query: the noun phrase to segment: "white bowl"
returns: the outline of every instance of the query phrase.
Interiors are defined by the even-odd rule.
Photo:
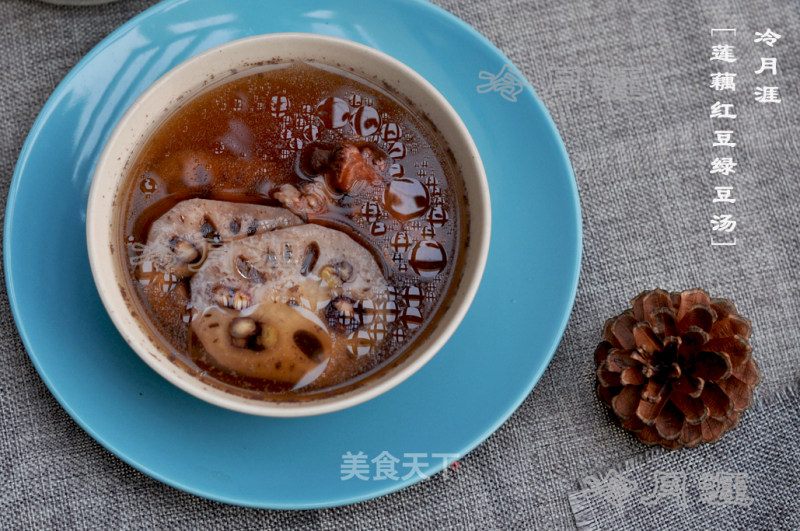
[[[256,36],[226,43],[193,57],[170,70],[143,93],[124,115],[112,133],[97,164],[87,207],[87,241],[92,272],[101,298],[111,318],[126,341],[151,368],[176,386],[207,402],[236,411],[264,416],[289,417],[321,414],[353,406],[385,392],[402,382],[429,361],[454,332],[465,314],[478,288],[488,253],[490,233],[490,207],[488,186],[479,154],[464,124],[443,96],[427,81],[406,65],[379,51],[351,41],[313,34],[286,33]],[[234,70],[241,72],[255,64],[275,58],[285,61],[306,60],[351,68],[363,78],[386,83],[411,102],[416,111],[423,113],[437,126],[442,138],[452,152],[466,188],[469,220],[469,236],[461,279],[450,303],[440,316],[435,329],[394,367],[377,376],[366,379],[363,385],[336,395],[306,401],[290,402],[272,401],[238,396],[203,382],[168,359],[168,349],[154,338],[131,300],[136,296],[127,293],[128,279],[123,266],[124,252],[115,246],[117,230],[121,222],[120,207],[125,202],[118,196],[126,170],[151,132],[174,110],[177,102],[200,92],[211,78],[217,81]]]

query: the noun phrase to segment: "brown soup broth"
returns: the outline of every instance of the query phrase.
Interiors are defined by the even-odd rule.
[[[348,388],[399,360],[427,335],[455,289],[462,265],[467,227],[464,189],[451,155],[426,117],[417,115],[388,89],[331,66],[306,63],[263,65],[212,83],[197,95],[185,101],[152,133],[130,165],[122,194],[124,215],[120,227],[130,284],[149,327],[172,349],[172,359],[191,373],[226,391],[258,398],[293,400]],[[340,230],[371,251],[389,284],[388,298],[375,312],[375,325],[370,332],[383,335],[379,350],[329,368],[321,377],[297,391],[285,383],[246,377],[217,364],[195,339],[190,323],[194,317],[188,301],[189,281],[179,279],[163,291],[150,289],[137,259],[153,222],[184,199],[199,198],[282,207],[275,197],[276,188],[289,183],[300,187],[314,177],[308,162],[314,149],[326,149],[346,143],[368,147],[383,160],[378,169],[383,182],[359,187],[338,195],[326,213],[303,220]]]

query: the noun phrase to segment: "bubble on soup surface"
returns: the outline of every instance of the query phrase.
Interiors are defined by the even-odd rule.
[[[303,136],[307,141],[312,142],[316,140],[319,134],[319,128],[316,124],[306,125],[303,131]]]
[[[375,314],[382,322],[391,323],[396,320],[398,313],[397,303],[392,298],[384,301],[379,302],[376,309]]]
[[[432,225],[437,226],[442,226],[447,222],[448,218],[446,211],[441,204],[435,204],[429,211],[426,218]]]
[[[385,224],[381,221],[377,221],[371,225],[371,234],[374,236],[380,236],[384,235],[387,231]]]
[[[391,254],[391,259],[399,271],[406,271],[407,267],[405,263],[405,258],[404,253],[397,251],[393,251]]]
[[[418,328],[423,323],[423,318],[419,308],[415,307],[407,307],[403,312],[401,319],[404,325],[411,330]]]
[[[157,182],[154,178],[150,176],[146,176],[141,180],[140,185],[140,189],[142,193],[149,194],[154,193],[158,190],[158,186]]]
[[[399,159],[405,157],[406,153],[405,145],[401,142],[395,142],[390,145],[387,151],[388,156],[394,159]]]
[[[381,344],[384,340],[386,333],[386,327],[384,323],[380,321],[375,321],[370,327],[368,331],[372,340],[376,344]]]
[[[420,216],[425,213],[429,205],[429,198],[428,191],[424,185],[418,180],[411,178],[399,178],[390,182],[386,189],[384,196],[384,202],[386,207],[393,215],[393,216],[401,221],[406,221]]]
[[[378,220],[380,216],[381,212],[379,205],[376,203],[371,201],[367,201],[362,205],[361,212],[362,215],[368,223],[372,223]]]
[[[422,292],[418,286],[413,285],[411,286],[407,286],[403,291],[403,296],[406,302],[409,307],[418,307],[421,303],[424,298]]]
[[[354,107],[358,107],[362,105],[363,101],[362,96],[359,94],[355,93],[350,96],[349,101],[350,105]]]
[[[410,247],[411,247],[412,243],[407,233],[402,230],[394,235],[391,239],[391,246],[394,251],[403,254],[405,254]]]
[[[350,117],[350,109],[348,103],[341,99],[336,97],[329,97],[318,104],[316,111],[317,115],[322,121],[325,126],[330,129],[335,129],[340,128],[348,124]]]
[[[412,249],[409,263],[414,272],[420,276],[426,278],[432,278],[441,272],[447,266],[447,260],[445,250],[441,244],[432,240],[424,240],[417,243]]]
[[[362,317],[362,324],[367,325],[371,325],[375,318],[376,311],[376,307],[375,302],[369,299],[365,299],[367,300],[362,301],[362,308],[363,312]]]
[[[289,98],[285,95],[277,96],[271,96],[270,103],[270,112],[273,116],[277,118],[281,118],[287,114],[291,107],[291,102]]]
[[[353,332],[359,329],[362,324],[363,309],[360,302],[346,296],[341,295],[331,300],[332,301],[326,306],[324,314],[326,320],[329,327],[342,333],[347,332]]]
[[[406,338],[407,333],[405,329],[401,327],[398,327],[393,330],[392,335],[392,339],[397,343],[402,343]]]
[[[425,181],[425,185],[429,190],[430,196],[437,197],[441,196],[441,190],[435,177],[430,174]]]
[[[374,342],[372,337],[368,331],[363,329],[352,333],[348,338],[348,350],[351,356],[356,357],[360,357],[369,354],[372,350],[374,346]]]
[[[380,117],[377,111],[372,106],[362,106],[352,116],[352,124],[355,131],[359,136],[366,137],[372,135],[377,132],[380,126]]]
[[[402,129],[398,124],[394,123],[385,123],[381,128],[381,135],[384,141],[389,142],[393,142],[399,140],[402,136]]]

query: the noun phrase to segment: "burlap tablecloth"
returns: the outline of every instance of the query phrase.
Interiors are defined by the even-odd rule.
[[[797,139],[800,72],[798,5],[790,1],[548,2],[540,0],[437,0],[440,5],[474,26],[505,52],[528,78],[556,121],[571,158],[581,196],[584,224],[583,267],[573,314],[558,352],[534,391],[504,426],[462,460],[460,470],[381,498],[341,508],[301,512],[244,509],[201,499],[166,486],[120,462],[79,428],[49,394],[29,360],[16,331],[5,291],[0,294],[0,467],[0,528],[122,528],[473,529],[568,529],[580,526],[614,529],[671,528],[800,529],[798,498],[798,398],[794,383],[800,376],[800,246],[798,242],[800,182],[800,143]],[[595,396],[592,354],[605,318],[621,311],[636,292],[658,286],[673,290],[701,286],[716,296],[730,297],[753,323],[755,353],[763,373],[756,406],[717,447],[676,453],[647,448],[612,424]],[[27,0],[4,0],[0,5],[0,181],[5,199],[16,159],[33,120],[56,85],[85,53],[122,23],[156,2],[149,0],[125,0],[104,6],[58,7]],[[710,87],[712,74],[727,65],[711,61],[712,46],[727,38],[736,45],[737,88],[724,97],[736,105],[736,174],[710,174],[712,159],[723,155],[712,145],[714,129],[726,129],[709,116],[718,94]],[[779,86],[780,103],[759,103],[755,91],[759,86]],[[730,214],[737,223],[734,232],[712,231],[712,216]],[[716,186],[732,184],[735,204],[713,202]],[[762,57],[777,57],[777,75],[756,73]],[[782,36],[772,48],[754,39],[768,28]],[[721,242],[736,238],[736,246],[711,246],[712,236]],[[737,34],[711,34],[711,28],[736,28]]]

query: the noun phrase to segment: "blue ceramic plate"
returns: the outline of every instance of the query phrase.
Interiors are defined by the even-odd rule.
[[[92,437],[129,464],[163,482],[204,497],[245,506],[300,509],[348,504],[398,490],[443,469],[445,459],[435,454],[464,455],[491,434],[528,395],[551,359],[566,325],[576,291],[581,251],[580,209],[574,179],[563,144],[543,105],[509,60],[477,32],[447,12],[421,1],[358,1],[332,7],[322,0],[283,2],[275,0],[170,0],[154,7],[122,26],[87,55],[58,86],[36,121],[16,165],[5,218],[5,270],[11,305],[24,343],[41,376],[63,407]],[[126,109],[145,88],[174,65],[207,48],[250,35],[284,31],[321,33],[350,39],[377,48],[410,65],[440,90],[466,123],[484,160],[492,196],[492,247],[481,287],[465,320],[447,345],[420,371],[387,394],[345,411],[310,418],[272,419],[239,414],[208,405],[175,388],[146,366],[122,340],[103,308],[90,274],[85,241],[86,203],[95,163],[109,134]],[[396,479],[376,479],[380,454],[396,471]],[[366,457],[365,468],[349,479],[348,454]],[[410,466],[416,458],[420,473]]]

